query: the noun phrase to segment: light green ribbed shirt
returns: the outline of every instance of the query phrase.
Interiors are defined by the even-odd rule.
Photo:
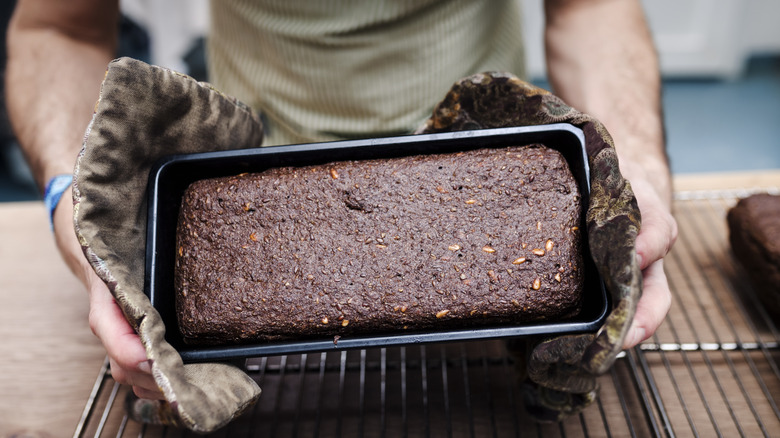
[[[265,145],[287,144],[383,136],[409,133],[424,121],[456,80],[474,73],[492,70],[508,71],[522,76],[524,58],[520,25],[520,8],[517,0],[310,0],[211,0],[212,27],[208,51],[210,80],[221,90],[238,98],[262,113],[267,126]]]

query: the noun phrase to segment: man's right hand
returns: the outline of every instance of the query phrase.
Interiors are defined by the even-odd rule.
[[[145,350],[139,337],[127,321],[106,285],[97,275],[86,259],[75,235],[73,224],[72,193],[69,189],[63,195],[54,213],[54,228],[57,244],[65,261],[86,287],[89,295],[89,324],[92,331],[100,340],[109,355],[112,377],[121,384],[131,385],[135,394],[140,398],[153,399],[163,399],[163,395],[154,380]]]

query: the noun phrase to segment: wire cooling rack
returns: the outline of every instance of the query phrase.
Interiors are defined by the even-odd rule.
[[[760,304],[728,246],[725,216],[728,209],[749,190],[677,192],[674,210],[680,230],[678,242],[664,261],[673,297],[672,308],[663,325],[651,339],[620,356],[613,368],[599,379],[600,395],[596,403],[559,424],[535,424],[525,412],[513,360],[500,341],[439,344],[256,358],[247,360],[247,371],[264,389],[257,405],[213,436],[314,437],[617,437],[680,436],[767,437],[780,435],[780,413],[777,400],[780,396],[780,332]],[[106,364],[98,377],[74,436],[125,437],[173,437],[196,436],[176,428],[142,425],[126,419],[122,402],[129,389],[115,383]]]

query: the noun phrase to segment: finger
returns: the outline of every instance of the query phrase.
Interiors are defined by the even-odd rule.
[[[143,394],[143,396],[139,395],[139,397],[154,400],[160,400],[164,398],[162,393],[157,386],[152,375],[147,372],[135,370],[131,368],[125,368],[119,365],[114,359],[110,359],[111,375],[114,380],[121,384],[132,386],[135,394]]]
[[[150,400],[164,400],[161,391],[158,389],[153,390],[149,390],[143,387],[137,386],[133,386],[133,392],[138,398]]]
[[[662,324],[671,305],[671,294],[663,267],[663,260],[658,260],[643,270],[643,293],[638,303],[636,312],[624,342],[624,349],[631,348],[654,334],[658,327]]]
[[[673,217],[668,213],[661,211],[643,211],[642,223],[642,227],[636,239],[636,250],[640,265],[640,269],[644,270],[653,263],[663,258],[671,249],[677,238],[677,224]]]
[[[136,368],[140,362],[146,361],[145,351],[136,333],[125,319],[120,309],[107,289],[93,288],[90,295],[90,311],[89,315],[90,325],[94,333],[103,343],[110,357],[115,360],[120,367],[127,368]]]
[[[127,321],[109,291],[102,283],[94,283],[90,289],[90,310],[89,319],[92,330],[104,345],[111,361],[113,378],[120,383],[137,386],[158,393],[158,398],[162,397],[151,373],[145,350],[138,336]]]

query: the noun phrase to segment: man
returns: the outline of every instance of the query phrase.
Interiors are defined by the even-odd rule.
[[[517,19],[515,2],[432,1],[424,2],[356,2],[343,10],[327,2],[313,2],[295,11],[295,2],[256,1],[240,5],[231,1],[214,1],[212,11],[214,27],[210,36],[211,79],[217,87],[256,107],[268,120],[270,143],[290,143],[412,131],[421,120],[414,112],[426,114],[456,79],[488,69],[517,71],[521,53],[513,20]],[[629,348],[652,335],[666,315],[672,300],[661,261],[676,239],[676,224],[671,215],[671,184],[663,137],[658,62],[639,0],[549,0],[545,2],[548,74],[555,93],[571,106],[600,120],[614,137],[623,175],[631,182],[642,213],[642,229],[636,244],[644,279],[644,291],[624,347]],[[114,57],[119,16],[118,2],[95,0],[19,0],[8,34],[7,102],[13,126],[41,190],[54,176],[72,173],[107,65]],[[122,315],[109,292],[86,261],[73,231],[70,191],[66,190],[53,211],[54,235],[65,261],[89,290],[90,326],[108,351],[115,380],[132,386],[139,398],[163,398],[150,373],[143,346]],[[373,76],[396,70],[398,75],[379,81]],[[455,56],[443,49],[458,51],[457,63],[447,56]],[[400,61],[378,68],[373,62]],[[325,58],[317,59],[318,50],[327,52]],[[455,25],[447,28],[451,16]]]

